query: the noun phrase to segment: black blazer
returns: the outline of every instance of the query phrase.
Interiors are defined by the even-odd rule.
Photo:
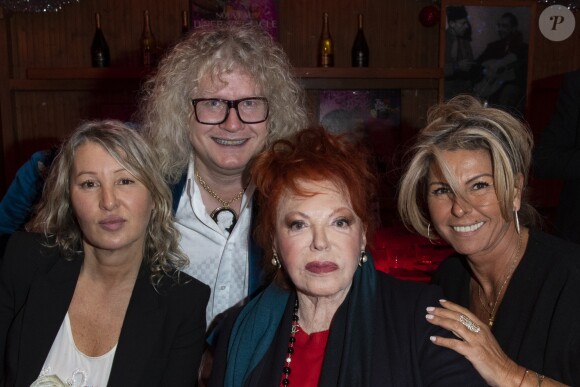
[[[492,332],[506,355],[519,365],[571,386],[580,386],[580,247],[530,227],[528,243],[523,256],[514,272],[504,294],[503,300],[498,308]],[[442,286],[445,297],[450,300],[466,307],[470,305],[470,284],[471,274],[465,256],[454,254],[441,263],[432,281]]]
[[[564,181],[559,200],[557,224],[557,231],[560,236],[575,243],[580,244],[580,224],[578,220],[580,216],[580,69],[566,74],[563,78],[557,102],[556,109],[552,116],[549,124],[543,131],[534,151],[534,161],[533,170],[538,178],[549,179],[560,179]]]
[[[361,359],[352,359],[351,347],[347,342],[363,337],[356,332],[364,328],[363,321],[370,316],[357,315],[355,327],[349,328],[347,323],[350,298],[346,299],[333,317],[318,387],[334,387],[344,384],[343,376],[347,368],[358,367],[359,381],[354,387],[398,386],[402,387],[417,386],[453,386],[478,387],[487,385],[466,358],[452,350],[434,344],[429,340],[430,336],[454,337],[451,332],[427,322],[425,315],[427,306],[436,306],[443,295],[439,287],[408,281],[399,280],[377,271],[376,286],[376,296],[370,302],[375,313],[371,321],[373,331],[372,348],[363,362],[370,362],[369,375],[364,375],[365,371],[360,367]],[[261,359],[256,359],[256,365],[244,381],[240,380],[237,385],[246,387],[279,386],[287,351],[295,297],[291,295],[288,301],[276,333],[267,351]],[[223,387],[228,366],[236,360],[229,351],[230,334],[241,309],[238,309],[225,320],[217,338],[209,387]]]
[[[183,273],[182,278],[190,281],[177,286],[170,278],[164,278],[156,291],[150,283],[148,270],[142,267],[133,290],[121,331],[109,379],[108,386],[194,386],[204,345],[205,327],[205,312],[210,292],[209,287]],[[0,367],[0,386],[29,386],[38,376],[70,304],[81,268],[82,259],[64,260],[55,249],[49,249],[42,246],[43,237],[37,234],[15,233],[9,241],[0,272]]]

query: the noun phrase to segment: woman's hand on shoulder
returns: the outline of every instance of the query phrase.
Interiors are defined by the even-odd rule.
[[[439,326],[452,332],[458,339],[432,335],[431,340],[434,344],[451,349],[465,356],[489,385],[494,386],[517,385],[526,369],[519,366],[504,353],[489,327],[467,309],[449,301],[440,300],[441,307],[429,306],[427,310],[426,318],[429,323]]]

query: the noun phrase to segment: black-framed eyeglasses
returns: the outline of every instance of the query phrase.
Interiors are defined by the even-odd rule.
[[[235,100],[229,100],[213,98],[206,98],[192,99],[192,103],[194,108],[195,117],[198,122],[204,124],[220,124],[226,121],[231,109],[234,108],[240,121],[247,124],[254,124],[263,122],[268,118],[269,110],[268,100],[264,97],[251,97]]]

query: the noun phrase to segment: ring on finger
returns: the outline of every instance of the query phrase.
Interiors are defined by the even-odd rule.
[[[480,326],[475,323],[470,319],[464,315],[460,315],[459,320],[466,328],[472,332],[476,333],[480,332]]]

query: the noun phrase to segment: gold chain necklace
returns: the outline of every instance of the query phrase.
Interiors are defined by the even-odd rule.
[[[239,200],[243,195],[245,191],[245,188],[236,195],[231,199],[228,201],[223,200],[220,196],[215,193],[209,186],[201,177],[196,169],[195,174],[196,172],[196,177],[203,188],[215,199],[224,207],[230,207],[230,204],[237,200]]]
[[[505,278],[497,294],[494,302],[490,311],[483,299],[481,289],[482,291],[482,286],[478,282],[478,294],[480,302],[484,309],[489,315],[489,319],[488,324],[490,328],[492,327],[494,322],[499,300],[502,293],[508,281],[515,270],[518,261],[522,240],[522,236],[520,233],[518,240],[518,244],[514,254],[511,259],[511,266],[507,273]]]

